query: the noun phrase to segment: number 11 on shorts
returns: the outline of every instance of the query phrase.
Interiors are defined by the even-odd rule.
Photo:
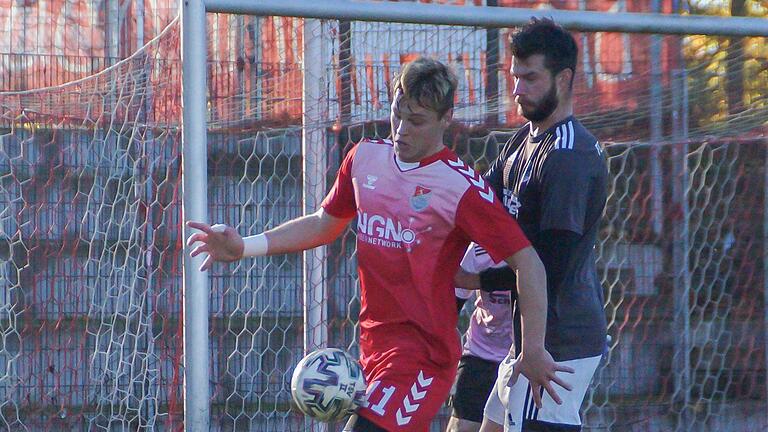
[[[380,381],[375,381],[369,386],[367,399],[362,406],[368,408],[372,411],[381,416],[385,416],[385,407],[395,391],[395,387],[391,386],[383,387],[381,391],[382,395],[376,403],[372,400],[374,398],[374,394],[380,383]]]

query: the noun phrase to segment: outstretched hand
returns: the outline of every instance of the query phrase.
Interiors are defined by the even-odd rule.
[[[552,385],[553,382],[568,391],[572,390],[572,386],[555,373],[557,372],[574,373],[574,369],[570,367],[558,364],[554,361],[552,357],[544,348],[526,351],[525,348],[516,359],[508,386],[513,386],[521,373],[530,381],[533,398],[537,408],[541,409],[542,405],[542,395],[541,388],[543,387],[558,406],[562,404],[562,399],[560,398]]]
[[[203,222],[187,221],[187,227],[202,231],[192,234],[187,240],[187,246],[191,247],[197,243],[202,243],[193,248],[189,256],[194,257],[202,253],[208,253],[203,263],[200,267],[200,271],[205,271],[211,268],[214,261],[229,262],[238,260],[243,257],[244,243],[242,238],[235,229],[227,225],[219,224],[211,226]]]

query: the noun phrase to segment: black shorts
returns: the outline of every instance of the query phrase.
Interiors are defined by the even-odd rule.
[[[364,417],[360,417],[355,415],[356,416],[351,417],[344,428],[342,432],[388,432],[384,429]]]
[[[482,423],[485,404],[494,386],[498,372],[499,362],[490,361],[469,355],[463,355],[460,361],[457,372],[455,393],[450,400],[453,409],[452,416],[461,419]]]

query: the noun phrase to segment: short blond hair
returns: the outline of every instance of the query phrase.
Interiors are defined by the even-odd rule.
[[[417,102],[422,107],[435,111],[439,119],[453,107],[453,102],[458,80],[455,73],[448,67],[439,61],[423,57],[421,57],[404,65],[400,72],[395,78],[392,84],[392,95],[400,89],[404,97]]]

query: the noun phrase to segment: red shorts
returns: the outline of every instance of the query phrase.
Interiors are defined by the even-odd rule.
[[[447,398],[453,383],[453,374],[444,372],[436,373],[432,371],[415,368],[408,371],[394,370],[383,370],[368,386],[366,404],[356,411],[358,415],[366,418],[377,425],[389,431],[404,431],[423,432],[429,430],[431,422]]]

